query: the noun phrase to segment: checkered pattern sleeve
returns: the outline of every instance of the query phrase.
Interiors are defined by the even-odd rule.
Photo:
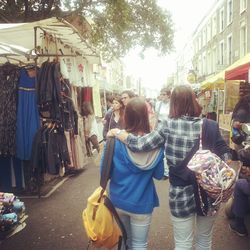
[[[153,131],[150,133],[141,137],[130,134],[129,135],[127,139],[127,144],[129,148],[133,151],[149,151],[158,147],[163,146],[165,141],[164,130],[162,127],[158,127],[160,128],[156,131]]]

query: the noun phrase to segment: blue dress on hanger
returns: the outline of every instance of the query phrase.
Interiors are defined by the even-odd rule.
[[[37,104],[37,98],[35,86],[35,77],[29,77],[28,73],[23,67],[20,71],[20,77],[18,87],[18,95],[17,118],[16,142],[16,157],[22,160],[30,160],[32,147],[33,139],[36,133],[40,126],[39,116]]]

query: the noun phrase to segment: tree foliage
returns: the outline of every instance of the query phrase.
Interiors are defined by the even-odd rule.
[[[154,48],[162,54],[168,53],[172,50],[173,44],[173,26],[171,16],[167,11],[160,8],[157,4],[157,0],[60,0],[2,0],[0,3],[0,21],[5,22],[26,22],[38,20],[54,16],[63,17],[69,14],[87,16],[93,20],[93,27],[90,39],[93,45],[100,49],[103,53],[106,59],[123,56],[133,47],[140,47],[143,51],[149,48]]]

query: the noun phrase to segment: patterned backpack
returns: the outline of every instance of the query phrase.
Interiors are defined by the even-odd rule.
[[[198,150],[193,156],[187,165],[189,169],[195,172],[196,178],[198,184],[207,194],[214,201],[212,205],[215,206],[219,205],[221,202],[225,202],[229,199],[232,194],[236,180],[237,175],[233,168],[229,166],[221,159],[217,155],[213,153],[209,150],[202,150],[202,134],[203,126],[201,126],[200,141]]]

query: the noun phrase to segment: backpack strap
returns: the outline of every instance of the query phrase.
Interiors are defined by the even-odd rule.
[[[107,141],[106,142],[106,146],[104,154],[103,165],[103,167],[101,173],[100,186],[105,190],[109,179],[110,177],[111,168],[113,156],[114,149],[115,143],[115,138],[113,137],[108,137]]]
[[[127,235],[126,230],[123,223],[120,218],[116,210],[111,201],[108,197],[105,197],[105,199],[104,203],[106,207],[107,207],[114,217],[122,233],[122,238],[119,239],[118,248],[118,250],[120,250],[122,245],[122,239],[124,243],[124,245],[126,250],[128,249],[127,242]]]
[[[115,144],[115,137],[108,137],[106,144],[104,155],[102,172],[101,173],[100,185],[102,188],[101,194],[99,200],[102,197],[106,189],[109,178],[110,180],[110,175],[112,162]],[[108,197],[105,197],[104,203],[106,207],[107,207],[114,217],[122,233],[122,238],[119,239],[118,246],[118,250],[121,250],[122,244],[122,240],[124,241],[124,245],[126,250],[128,249],[127,242],[127,235],[126,230],[116,210],[111,201]]]

